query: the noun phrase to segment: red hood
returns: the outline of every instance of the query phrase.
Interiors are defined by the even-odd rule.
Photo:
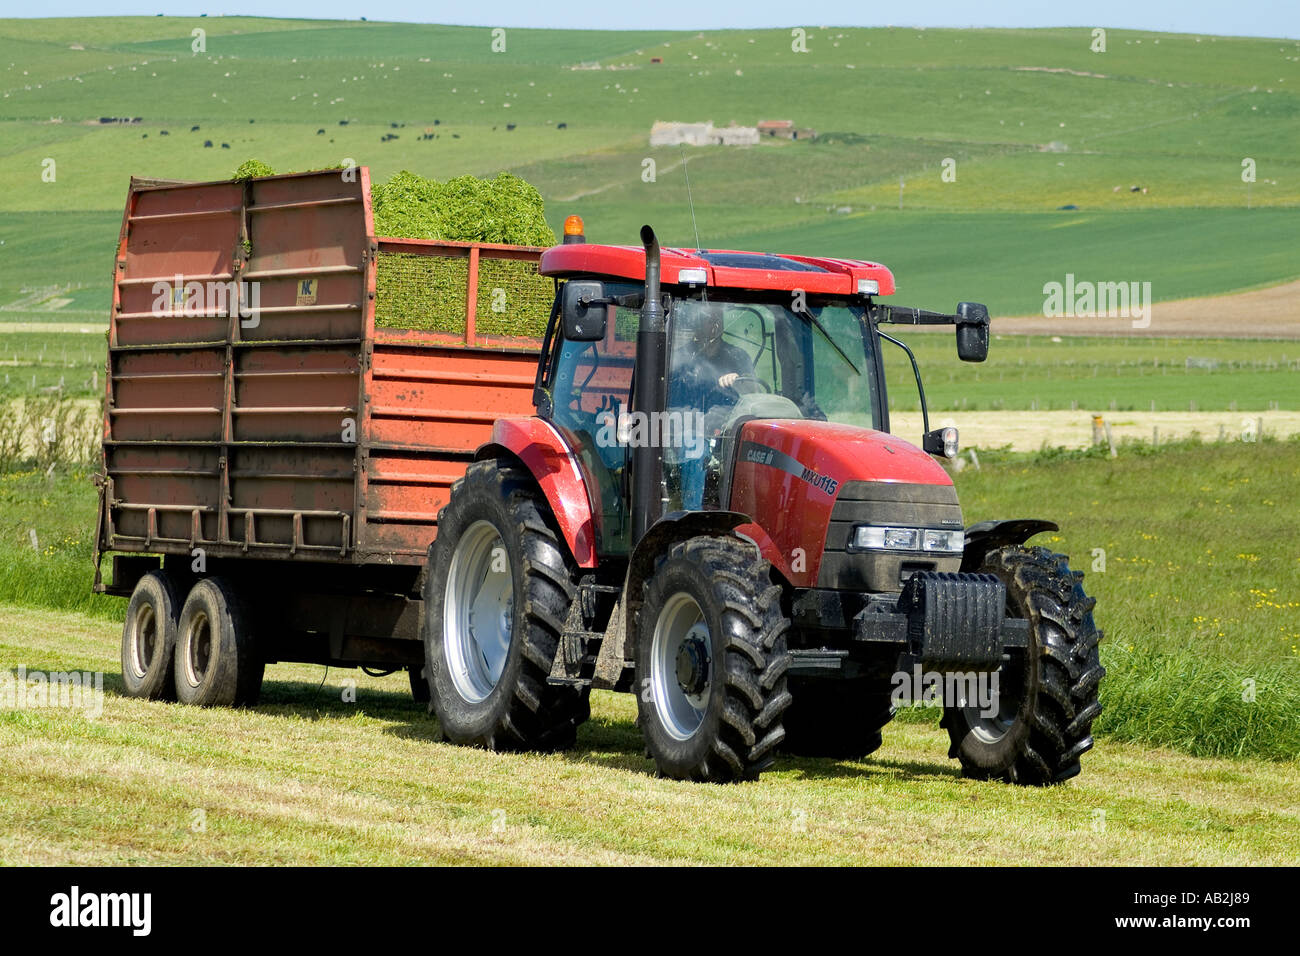
[[[874,430],[826,422],[778,419],[749,421],[742,426],[730,494],[730,509],[751,516],[752,521],[736,529],[758,543],[763,554],[795,587],[817,587],[819,568],[836,501],[846,482],[901,483],[953,487],[947,472],[926,453],[897,437]]]
[[[946,471],[932,457],[913,445],[888,433],[838,423],[799,419],[791,420],[780,419],[749,422],[743,427],[742,440],[779,449],[807,467],[840,483],[858,480],[952,485],[952,481]]]

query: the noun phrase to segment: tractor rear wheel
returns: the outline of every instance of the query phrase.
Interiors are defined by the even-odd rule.
[[[439,513],[438,534],[428,553],[429,569],[423,591],[426,612],[424,618],[425,673],[442,735],[451,742],[497,750],[560,750],[575,744],[577,726],[588,717],[587,691],[547,683],[569,607],[576,594],[576,574],[557,533],[549,506],[528,472],[506,460],[476,461],[453,487],[448,505]]]
[[[872,753],[882,745],[881,729],[893,718],[895,711],[889,690],[880,690],[877,682],[866,679],[839,680],[811,678],[790,678],[789,687],[793,700],[783,719],[786,735],[781,750],[796,756],[859,759]]]
[[[639,614],[635,657],[638,692],[638,719],[649,753],[663,777],[720,783],[754,778],[771,764],[784,735],[782,716],[791,699],[784,677],[791,661],[785,644],[788,624],[780,608],[781,589],[770,579],[770,567],[752,543],[737,538],[704,536],[675,544],[648,582]]]
[[[959,759],[965,776],[1030,785],[1045,785],[1064,781],[1080,773],[1080,756],[1092,747],[1091,725],[1102,710],[1097,691],[1105,671],[1099,660],[1098,646],[1103,634],[1095,627],[1092,612],[1096,602],[1082,590],[1082,573],[1069,569],[1067,557],[1040,547],[1010,546],[988,553],[979,572],[996,574],[1006,587],[1008,615],[1030,620],[1030,646],[1025,654],[1017,655],[998,672],[997,714],[987,714],[975,705],[945,707],[943,723],[951,738],[950,756]]]

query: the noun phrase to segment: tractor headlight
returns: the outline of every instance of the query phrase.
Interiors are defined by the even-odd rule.
[[[951,554],[960,554],[964,549],[964,532],[960,530],[948,530],[874,526],[859,526],[854,529],[851,545],[853,550],[921,551]]]
[[[928,529],[923,532],[923,550],[927,551],[951,553],[961,553],[964,549],[964,531],[932,530]]]

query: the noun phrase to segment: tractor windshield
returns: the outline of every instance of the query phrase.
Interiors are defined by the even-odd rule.
[[[881,422],[875,372],[875,360],[863,308],[841,300],[809,301],[797,311],[790,307],[788,294],[782,302],[731,301],[713,298],[676,300],[670,320],[671,340],[668,367],[668,407],[692,411],[724,421],[741,411],[749,417],[810,418],[866,427],[879,427]]]
[[[687,437],[703,435],[704,441],[686,441],[665,449],[664,465],[681,508],[696,509],[704,499],[710,438],[727,433],[735,421],[754,418],[806,418],[880,429],[882,418],[872,340],[863,307],[843,300],[808,299],[795,305],[789,293],[757,301],[750,292],[745,298],[678,299],[673,303],[669,326],[667,410]]]

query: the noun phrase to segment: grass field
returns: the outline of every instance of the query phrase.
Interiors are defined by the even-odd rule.
[[[1076,409],[1084,411],[1135,410],[1176,411],[1201,410],[1295,410],[1300,407],[1300,343],[1202,339],[1122,339],[994,335],[986,362],[974,364],[957,361],[953,334],[916,334],[887,329],[910,345],[919,363],[931,410]],[[915,378],[905,355],[894,345],[883,343],[891,408],[913,409],[919,407]]]
[[[945,756],[947,736],[929,726],[896,722],[887,730],[885,747],[864,762],[786,759],[757,783],[724,788],[655,779],[633,724],[635,705],[630,696],[597,693],[575,750],[559,755],[499,755],[434,742],[435,723],[411,702],[401,675],[379,680],[355,673],[285,665],[270,668],[261,704],[253,711],[201,710],[117,696],[114,625],[75,614],[0,607],[0,655],[35,667],[109,671],[104,713],[95,720],[70,711],[0,711],[0,737],[8,768],[0,782],[0,864],[395,864],[428,863],[565,864],[1015,864],[1288,865],[1300,855],[1300,768],[1295,764],[1202,759],[1106,741],[1084,759],[1084,773],[1067,785],[1042,791],[962,780]],[[344,703],[347,678],[356,679],[355,703]]]
[[[1092,53],[1089,29],[1014,30],[808,29],[806,54],[792,51],[790,30],[637,33],[509,30],[505,51],[494,53],[488,27],[167,17],[0,21],[0,177],[22,186],[0,194],[0,308],[40,298],[70,300],[43,316],[103,310],[127,177],[223,178],[252,155],[282,170],[321,167],[352,158],[383,178],[403,168],[438,177],[512,169],[541,188],[553,226],[571,212],[585,216],[592,239],[628,243],[648,220],[670,244],[695,245],[682,161],[688,157],[701,244],[870,257],[889,263],[900,278],[900,301],[934,309],[977,298],[1000,315],[1038,313],[1044,284],[1072,273],[1084,279],[1150,281],[1157,302],[1262,286],[1300,276],[1300,237],[1289,222],[1300,199],[1300,45],[1295,41],[1109,31],[1106,53]],[[754,148],[650,149],[647,132],[655,120],[711,120],[720,125],[786,117],[823,135],[811,142],[766,141]],[[142,117],[139,125],[99,124],[105,116]],[[1241,181],[1245,158],[1256,162],[1255,182]],[[204,50],[194,52],[193,29],[205,29]],[[47,160],[55,163],[55,181],[42,180]]]
[[[0,398],[20,398],[29,394],[56,391],[70,397],[99,399],[103,393],[103,377],[106,360],[104,332],[6,332],[0,331]]]

